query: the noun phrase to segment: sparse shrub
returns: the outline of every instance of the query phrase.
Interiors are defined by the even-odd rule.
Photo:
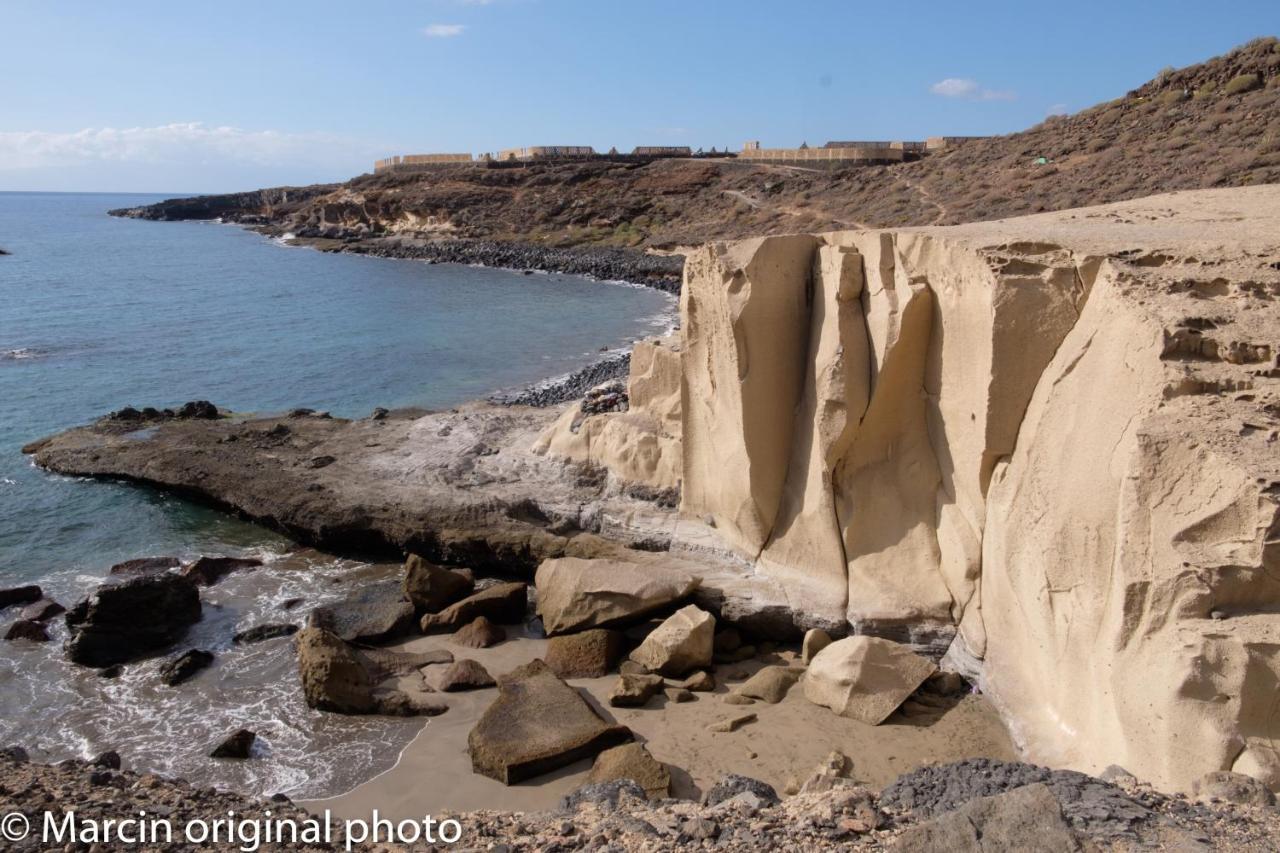
[[[1193,98],[1198,99],[1204,99],[1212,97],[1215,92],[1215,88],[1213,82],[1207,82],[1193,92]]]
[[[1189,99],[1190,96],[1185,89],[1171,89],[1160,94],[1158,99],[1161,104],[1167,106],[1179,103]]]
[[[1224,88],[1224,94],[1229,95],[1237,95],[1252,91],[1262,86],[1262,82],[1260,76],[1255,73],[1248,73],[1236,76],[1229,81]]]

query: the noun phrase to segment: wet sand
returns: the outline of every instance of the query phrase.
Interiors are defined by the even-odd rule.
[[[949,709],[906,718],[900,711],[878,727],[839,717],[805,699],[799,685],[777,706],[758,701],[748,706],[725,705],[721,697],[762,665],[782,662],[794,654],[785,650],[773,659],[716,666],[717,692],[697,694],[694,702],[671,703],[660,695],[643,708],[610,708],[605,700],[618,676],[569,681],[583,690],[605,717],[629,726],[657,759],[671,766],[673,796],[694,798],[726,773],[737,773],[766,781],[782,792],[790,781],[803,781],[832,750],[838,749],[852,759],[852,777],[877,789],[917,766],[977,756],[1016,760],[1016,751],[994,708],[979,695],[965,696]],[[533,811],[555,807],[562,796],[585,783],[591,763],[590,759],[512,787],[472,772],[466,735],[497,693],[494,688],[444,695],[451,706],[446,714],[431,719],[404,751],[394,768],[340,796],[301,803],[312,811],[328,809],[341,818],[367,818],[375,808],[384,817],[399,820],[446,812],[486,809]],[[448,635],[417,638],[398,647],[405,650],[450,649],[457,659],[472,657],[496,676],[545,653],[546,641],[520,637],[486,650],[453,645]],[[749,711],[759,718],[730,734],[706,731],[712,722]]]

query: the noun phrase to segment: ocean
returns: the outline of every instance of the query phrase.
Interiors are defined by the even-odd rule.
[[[443,408],[574,370],[609,350],[664,330],[673,312],[673,297],[651,289],[572,277],[334,254],[288,247],[241,228],[210,222],[163,223],[110,218],[107,209],[147,204],[164,195],[0,193],[0,278],[0,587],[36,582],[67,607],[92,591],[115,562],[146,555],[256,554],[269,564],[262,570],[235,575],[207,592],[205,617],[184,644],[218,652],[215,666],[185,685],[170,689],[157,682],[156,660],[130,666],[119,680],[105,680],[62,660],[60,619],[53,643],[0,642],[0,745],[21,744],[42,760],[87,756],[114,747],[130,765],[253,793],[314,797],[333,795],[387,768],[422,721],[343,717],[311,711],[303,704],[288,640],[232,647],[233,631],[280,617],[279,603],[296,596],[312,603],[341,596],[348,585],[396,571],[295,548],[281,536],[216,511],[138,487],[55,476],[39,471],[19,452],[22,444],[128,405],[166,407],[201,398],[238,411],[273,412],[303,406],[347,417],[365,417],[375,406]],[[262,760],[240,763],[205,759],[214,741],[244,724],[262,735]],[[13,610],[0,615],[0,627],[13,620]]]

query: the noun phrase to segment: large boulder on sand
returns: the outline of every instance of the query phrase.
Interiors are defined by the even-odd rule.
[[[318,627],[308,627],[297,635],[298,666],[305,699],[311,708],[345,714],[384,714],[397,716],[430,715],[443,712],[448,706],[412,697],[395,689],[380,689],[379,682],[384,676],[395,674],[390,652],[382,652],[371,659],[331,632]],[[408,665],[422,662],[409,660]]]
[[[72,634],[66,644],[66,655],[75,663],[100,668],[122,663],[162,649],[181,639],[190,626],[201,618],[202,610],[198,590],[191,580],[172,574],[136,577],[119,585],[103,585],[89,598],[79,603],[66,614],[66,623]]]
[[[801,669],[783,666],[769,666],[761,669],[736,689],[737,693],[743,696],[764,701],[771,704],[777,704],[783,700],[791,688],[799,679],[803,673]]]
[[[527,606],[527,584],[520,582],[507,582],[488,587],[456,602],[438,613],[424,615],[419,623],[423,634],[428,634],[443,631],[455,630],[483,616],[495,624],[514,624],[523,622]]]
[[[607,629],[593,629],[579,633],[549,637],[545,659],[546,663],[561,678],[592,678],[605,676],[615,665],[622,652],[622,636],[618,632]]]
[[[535,660],[498,678],[499,695],[469,733],[468,745],[474,771],[509,785],[548,772],[632,739],[632,733],[627,727],[606,722],[581,695],[552,672],[542,660]]]
[[[853,636],[831,643],[814,656],[803,679],[804,695],[813,703],[827,707],[838,714],[876,726],[895,711],[937,668],[932,662],[912,652],[908,647],[880,638],[864,636]]]
[[[406,561],[402,589],[404,595],[413,605],[418,613],[435,613],[471,594],[474,588],[474,579],[465,574],[433,564],[416,554],[410,554]]]
[[[650,799],[669,796],[671,778],[668,767],[654,758],[644,746],[638,743],[629,743],[603,751],[596,758],[588,778],[588,783],[592,784],[624,779],[635,781],[644,789]]]
[[[565,558],[545,560],[538,568],[535,579],[538,596],[537,609],[548,635],[552,635],[612,625],[636,619],[689,596],[699,583],[691,573],[672,566],[674,559],[664,560],[646,556],[634,560]]]
[[[403,597],[399,584],[394,582],[382,582],[363,587],[345,600],[315,608],[312,612],[309,624],[330,632],[349,642],[370,643],[388,642],[408,633],[413,628],[414,606]]]
[[[669,676],[680,676],[692,670],[704,668],[710,665],[712,661],[715,624],[715,617],[694,605],[688,605],[671,616],[645,638],[641,645],[631,653],[629,658],[652,672],[656,672]]]

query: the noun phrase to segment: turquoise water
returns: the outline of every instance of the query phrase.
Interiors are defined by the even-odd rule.
[[[110,218],[105,210],[155,201],[145,196],[0,193],[0,246],[13,254],[0,257],[0,586],[73,567],[92,570],[132,556],[264,540],[264,533],[215,513],[123,485],[88,485],[39,473],[18,453],[21,445],[51,432],[88,421],[126,404],[168,406],[199,398],[242,411],[279,410],[302,405],[342,416],[364,416],[375,406],[445,407],[577,368],[601,350],[656,331],[671,298],[652,290],[561,276],[330,254],[281,246],[251,232],[217,223],[158,223]]]
[[[390,767],[423,721],[324,714],[305,707],[290,640],[236,646],[233,633],[264,622],[301,621],[312,605],[343,597],[370,577],[397,577],[397,566],[371,566],[305,550],[253,525],[143,488],[55,476],[36,470],[18,449],[29,441],[127,405],[171,406],[199,397],[239,411],[276,411],[302,405],[342,416],[365,416],[374,406],[444,407],[575,369],[607,349],[658,331],[667,324],[672,298],[652,290],[574,278],[341,255],[284,247],[251,232],[214,223],[157,223],[109,218],[104,211],[155,200],[139,195],[0,194],[0,246],[14,254],[0,257],[0,587],[33,580],[67,606],[89,594],[114,562],[145,555],[253,554],[267,561],[262,569],[239,573],[203,592],[204,615],[182,644],[215,651],[215,665],[176,689],[159,683],[159,658],[132,664],[115,680],[65,662],[61,619],[51,623],[54,643],[0,642],[0,745],[22,744],[40,761],[93,756],[109,748],[121,752],[127,766],[262,795],[283,791],[300,798],[334,795]],[[260,755],[251,762],[211,761],[207,749],[242,725],[258,732]],[[283,606],[292,597],[307,603],[296,611]],[[15,617],[11,609],[0,615],[0,630]]]

